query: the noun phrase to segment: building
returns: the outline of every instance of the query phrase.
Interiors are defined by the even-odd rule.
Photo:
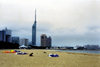
[[[22,39],[20,39],[20,45],[23,46],[21,45],[28,46],[28,39],[24,38]]]
[[[35,12],[35,19],[34,23],[32,27],[32,46],[35,46],[36,44],[36,22],[37,24],[36,17],[36,9]]]
[[[2,31],[0,31],[0,41],[4,40],[3,39],[2,35]]]
[[[19,37],[12,37],[12,43],[17,44],[19,44],[19,40],[20,42]]]
[[[100,49],[99,45],[85,45],[84,48],[88,50],[96,50]]]
[[[6,34],[6,42],[11,42],[11,33],[12,31],[7,29],[7,28],[4,30]]]
[[[0,30],[0,41],[5,42],[6,42],[6,33],[3,29],[1,32]]]
[[[42,34],[41,37],[41,45],[42,47],[46,47],[47,45],[47,36],[44,34]]]
[[[6,27],[5,29],[0,31],[0,41],[7,42],[11,42],[11,35],[12,31],[7,29]]]
[[[47,43],[48,47],[51,47],[51,43],[52,45],[51,40],[52,42],[50,35],[47,39]]]
[[[41,47],[51,47],[51,43],[52,45],[51,40],[52,42],[51,37],[47,37],[46,34],[42,34],[41,37]]]

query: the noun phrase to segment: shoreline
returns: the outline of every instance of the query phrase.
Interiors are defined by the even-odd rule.
[[[95,54],[99,55],[100,53],[92,53],[86,52],[88,53],[82,52],[80,52],[80,51],[94,51],[92,52],[96,51],[100,51],[100,50],[61,50],[49,49],[0,49],[0,51],[5,50],[41,50],[52,51],[63,52],[72,53],[76,53],[87,54]],[[75,52],[73,51],[79,51],[79,52]],[[71,52],[71,51],[72,51],[72,52]]]

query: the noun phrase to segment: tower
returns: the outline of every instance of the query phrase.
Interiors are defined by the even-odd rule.
[[[37,24],[36,17],[36,8],[35,11],[35,19],[34,23],[32,27],[32,46],[35,46],[36,44],[36,22]]]

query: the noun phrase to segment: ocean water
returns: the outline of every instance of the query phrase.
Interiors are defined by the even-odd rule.
[[[67,52],[80,53],[85,53],[96,54],[100,54],[100,50],[58,50],[56,51]]]

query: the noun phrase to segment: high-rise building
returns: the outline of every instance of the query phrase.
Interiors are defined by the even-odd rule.
[[[11,42],[11,30],[8,30],[7,28],[5,29],[0,31],[0,41],[7,42]]]
[[[48,47],[51,47],[52,41],[51,37],[49,36],[47,39],[47,43]]]
[[[47,45],[47,38],[46,34],[42,34],[41,37],[41,45],[42,47],[46,47]]]
[[[19,40],[20,42],[19,37],[12,37],[12,43],[17,44],[19,44]]]
[[[20,45],[28,46],[28,39],[24,38],[22,39],[20,39]]]
[[[5,42],[6,42],[6,33],[3,29],[1,32],[0,30],[0,41]]]
[[[2,31],[0,31],[0,41],[4,40],[3,39],[2,35]]]
[[[5,29],[6,35],[6,42],[11,42],[11,30],[8,30],[7,28]]]
[[[37,24],[36,17],[36,9],[35,11],[35,19],[34,23],[32,27],[32,46],[36,45],[36,22]]]
[[[51,37],[47,37],[46,34],[42,34],[41,37],[41,46],[44,47],[51,47]]]

